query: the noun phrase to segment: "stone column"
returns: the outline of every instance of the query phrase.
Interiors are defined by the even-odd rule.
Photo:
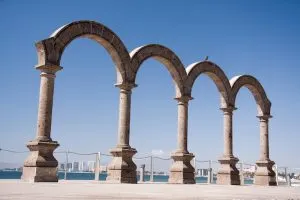
[[[112,161],[108,167],[108,175],[106,180],[109,182],[118,183],[137,183],[136,170],[136,166],[132,159],[133,156],[137,151],[129,145],[130,128],[130,120],[131,98],[131,89],[137,86],[134,84],[122,83],[124,84],[118,84],[115,86],[120,88],[119,116],[118,137],[118,143],[116,147],[109,152],[113,155]]]
[[[234,107],[228,107],[226,108],[220,108],[223,112],[224,120],[224,153],[220,160],[219,161],[221,165],[217,175],[217,184],[230,185],[240,185],[240,178],[238,169],[236,168],[236,164],[239,160],[233,156],[233,142],[232,119]]]
[[[273,186],[277,185],[276,178],[276,173],[273,171],[272,166],[276,163],[272,161],[271,161],[269,157],[269,140],[268,136],[269,132],[268,127],[269,118],[272,116],[268,115],[264,115],[262,116],[258,116],[260,123],[260,158],[256,163],[257,165],[257,169],[255,173],[255,184],[258,185],[269,185]]]
[[[195,170],[193,166],[191,165],[191,161],[194,157],[194,155],[193,154],[188,152],[187,144],[188,132],[188,103],[192,98],[188,96],[184,96],[176,99],[178,102],[178,145],[177,149],[171,156],[174,161],[171,167],[170,172],[169,183],[186,184],[194,184],[195,182],[195,173],[194,175]]]
[[[28,143],[27,146],[30,150],[30,154],[27,158],[24,163],[23,172],[21,179],[25,181],[36,182],[58,182],[57,172],[57,168],[58,162],[53,156],[53,152],[59,145],[56,141],[52,141],[51,136],[51,125],[52,117],[53,97],[54,91],[55,73],[63,68],[55,65],[48,65],[46,66],[39,66],[35,68],[41,71],[40,93],[39,102],[38,114],[37,131],[36,138]]]

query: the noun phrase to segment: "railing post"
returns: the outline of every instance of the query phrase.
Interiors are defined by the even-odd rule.
[[[151,154],[150,159],[150,174],[151,172],[150,177],[150,182],[153,182],[154,181],[153,176],[153,157]]]
[[[208,174],[208,176],[207,183],[210,184],[212,183],[212,165],[211,167],[212,163],[210,159],[209,161]]]
[[[194,170],[195,168],[194,174],[196,175],[197,174],[196,161],[196,157],[194,157],[193,160]]]
[[[68,155],[69,151],[70,150],[66,151],[66,158],[65,169],[64,180],[67,180],[67,176],[68,164]]]
[[[241,161],[240,166],[240,181],[241,185],[244,185],[244,173],[243,168],[243,164]]]
[[[142,164],[140,167],[140,182],[144,182],[144,176],[145,168],[145,164]]]
[[[278,165],[276,163],[275,166],[276,179],[277,187],[278,185]]]
[[[291,186],[291,179],[290,174],[288,174],[287,179],[287,185],[290,186]]]
[[[286,182],[288,185],[288,178],[287,171],[287,167],[283,168],[285,169],[285,176]]]
[[[96,155],[96,159],[95,174],[95,180],[98,181],[99,181],[100,169],[100,157],[101,155],[99,151]]]

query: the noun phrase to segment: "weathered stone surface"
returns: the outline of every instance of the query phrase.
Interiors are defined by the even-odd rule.
[[[176,96],[178,103],[178,127],[177,140],[178,144],[176,153],[171,156],[175,161],[171,168],[170,182],[177,183],[194,183],[194,169],[190,164],[193,155],[188,152],[188,103],[192,98],[192,90],[195,80],[202,74],[208,75],[215,83],[221,95],[221,107],[224,112],[224,157],[220,160],[221,168],[218,174],[220,184],[238,184],[236,161],[233,155],[232,140],[232,111],[235,107],[235,102],[237,94],[242,87],[246,87],[252,92],[258,106],[258,112],[260,120],[260,161],[268,161],[268,164],[258,163],[257,183],[269,185],[273,183],[273,174],[270,170],[269,153],[268,126],[271,104],[261,84],[252,76],[246,75],[234,77],[229,81],[222,69],[212,62],[207,60],[191,64],[185,69],[179,57],[170,49],[161,45],[155,44],[146,45],[135,49],[129,54],[125,46],[119,37],[104,25],[93,21],[84,20],[70,23],[56,30],[51,37],[36,43],[38,59],[37,69],[41,71],[40,97],[38,115],[37,134],[34,141],[39,143],[29,145],[31,152],[24,164],[23,180],[55,181],[53,167],[58,164],[53,155],[53,150],[59,145],[51,140],[51,128],[55,73],[61,69],[60,60],[66,46],[79,37],[87,37],[101,44],[111,56],[116,66],[117,72],[117,85],[120,89],[118,136],[117,148],[111,151],[114,157],[109,169],[108,180],[123,183],[136,183],[136,167],[131,158],[137,151],[130,147],[130,124],[131,96],[132,88],[136,86],[135,80],[142,63],[149,58],[153,58],[161,62],[168,70],[175,84]]]
[[[217,175],[217,184],[226,185],[240,185],[240,177],[238,169],[236,168],[236,164],[239,160],[237,158],[233,157],[224,157],[226,158],[221,158],[219,161],[221,165]]]
[[[191,161],[194,157],[194,155],[190,153],[184,153],[176,152],[171,155],[171,156],[174,161],[174,162],[171,167],[170,172],[170,176],[168,181],[169,183],[178,184],[195,184],[195,170],[193,166],[191,165]]]
[[[188,74],[187,79],[185,82],[185,94],[191,95],[194,83],[198,77],[202,75],[206,75],[212,79],[217,87],[221,95],[221,107],[228,107],[230,104],[231,92],[231,87],[229,81],[227,77],[221,68],[216,64],[210,61],[200,61],[202,62],[197,62],[190,65],[186,68],[187,76]]]
[[[269,155],[269,136],[268,138],[269,132],[268,126],[270,115],[264,115],[262,116],[258,116],[260,124],[260,159],[256,162],[257,168],[256,172],[255,173],[255,184],[258,185],[266,185],[275,186],[277,185],[275,172],[273,171],[272,167],[275,163],[274,162],[270,160]]]
[[[21,179],[21,180],[29,182],[58,182],[57,169],[57,167],[23,167],[23,173]]]
[[[54,156],[53,157],[53,152],[59,145],[56,141],[46,142],[32,141],[27,144],[27,146],[30,150],[30,154],[27,158],[24,163],[23,171],[21,179],[25,181],[34,182],[57,182],[58,180],[57,173],[57,169],[58,163]]]
[[[131,66],[133,71],[133,75],[132,80],[134,80],[135,81],[138,71],[144,61],[150,58],[153,58],[157,60],[163,64],[167,69],[171,75],[173,79],[176,86],[175,88],[176,90],[177,97],[180,97],[183,92],[184,88],[184,81],[186,80],[187,76],[184,66],[179,58],[173,51],[166,47],[158,44],[150,44],[148,45],[142,46],[135,49],[130,53],[131,59]]]
[[[65,48],[75,39],[81,37],[87,37],[97,42],[105,48],[111,56],[113,61],[116,65],[117,73],[117,82],[120,83],[127,80],[126,79],[131,76],[130,57],[126,47],[117,35],[104,25],[94,21],[82,20],[70,23],[61,27],[51,34],[51,37],[44,40],[40,41],[36,44],[39,61],[38,65],[50,65],[48,64],[60,65],[60,61]]]
[[[255,179],[254,181],[255,185],[275,186],[277,186],[276,177],[276,175],[272,168],[272,167],[275,163],[273,161],[269,160],[265,160],[265,161],[256,161],[257,169],[255,173]]]
[[[234,77],[230,80],[231,88],[231,105],[235,106],[236,97],[239,91],[242,87],[247,87],[253,95],[255,99],[258,106],[257,107],[258,111],[258,115],[270,115],[271,103],[268,98],[263,87],[260,83],[255,77],[248,75],[244,75],[240,76],[236,76]]]
[[[231,106],[224,108],[220,108],[223,112],[223,118],[224,122],[223,126],[224,134],[224,152],[223,156],[219,161],[221,165],[217,175],[217,184],[228,185],[240,185],[240,178],[238,169],[236,168],[236,164],[239,160],[233,156],[233,133],[232,122],[233,110],[235,110],[235,108]]]
[[[110,152],[113,156],[113,158],[111,162],[108,166],[108,175],[106,180],[109,182],[114,183],[137,183],[137,177],[136,168],[137,168],[135,164],[132,160],[133,155],[137,152],[135,149],[131,148],[125,149],[127,148],[115,148],[110,151]]]

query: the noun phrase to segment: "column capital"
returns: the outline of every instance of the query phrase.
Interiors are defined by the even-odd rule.
[[[63,69],[63,67],[56,65],[48,64],[46,65],[39,65],[35,66],[36,69],[41,71],[42,73],[46,74],[50,74],[55,75],[56,72]]]
[[[123,82],[125,83],[118,83],[114,85],[114,86],[124,90],[128,90],[127,91],[131,90],[139,85],[135,84],[136,83],[129,83]]]
[[[233,106],[227,106],[229,107],[224,107],[219,109],[221,110],[225,113],[231,113],[235,110],[237,110],[237,108]]]
[[[268,114],[266,115],[260,115],[256,117],[259,118],[260,121],[267,121],[271,118],[274,117]]]
[[[187,103],[191,100],[193,100],[193,97],[189,96],[182,96],[178,97],[173,98],[179,102],[177,103]]]

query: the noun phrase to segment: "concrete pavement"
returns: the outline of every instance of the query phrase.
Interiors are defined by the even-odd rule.
[[[232,199],[236,200],[249,199],[287,199],[292,200],[300,199],[300,187],[288,187],[282,186],[278,187],[262,186],[234,186],[212,185],[199,184],[193,185],[180,185],[161,183],[149,184],[151,183],[135,184],[109,184],[104,182],[88,181],[61,181],[57,183],[29,183],[18,180],[0,180],[0,200],[61,200],[78,199],[85,200],[98,199],[105,200],[120,199],[124,200],[131,199],[151,199],[155,200],[170,199],[174,200],[181,199],[187,200],[206,199]]]

